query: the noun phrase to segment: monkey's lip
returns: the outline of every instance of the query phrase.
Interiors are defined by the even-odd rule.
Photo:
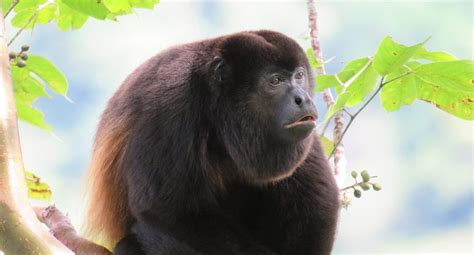
[[[316,116],[313,114],[307,114],[295,121],[285,125],[285,128],[290,128],[295,127],[301,125],[316,125]]]

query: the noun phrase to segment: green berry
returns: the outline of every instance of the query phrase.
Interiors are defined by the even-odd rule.
[[[22,60],[18,60],[16,64],[18,67],[22,68],[26,66],[26,63]]]
[[[358,174],[356,171],[352,171],[351,174],[351,175],[353,178],[357,178]]]
[[[18,55],[14,52],[10,52],[9,54],[9,58],[11,59],[15,59],[17,56]]]
[[[370,186],[371,187],[369,183],[365,182],[364,182],[360,184],[360,187],[365,191],[370,190]]]
[[[21,45],[21,50],[25,52],[29,50],[30,47],[27,45],[23,45],[22,47]]]
[[[23,53],[20,54],[20,58],[23,60],[27,60],[28,59],[28,55],[27,54],[23,52]]]
[[[368,172],[368,171],[365,170],[361,172],[361,175],[364,182],[368,182],[370,180],[370,176]]]
[[[362,192],[360,190],[356,189],[354,191],[354,195],[356,198],[360,198],[362,194]]]
[[[382,188],[382,187],[379,183],[376,183],[372,184],[374,190],[376,191],[380,191]]]

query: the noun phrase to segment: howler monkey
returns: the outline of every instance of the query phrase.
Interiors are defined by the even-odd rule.
[[[114,254],[191,254],[241,255],[256,254],[303,254],[321,255],[330,254],[333,245],[339,208],[338,191],[317,137],[313,133],[317,112],[312,101],[313,79],[305,53],[295,41],[280,33],[269,31],[243,32],[173,47],[149,59],[130,75],[110,100],[100,122],[96,136],[89,178],[90,182],[90,208],[88,218],[91,232],[115,247]]]

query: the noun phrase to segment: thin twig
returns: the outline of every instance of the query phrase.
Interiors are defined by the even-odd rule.
[[[345,108],[342,109],[342,110],[351,117],[353,117],[353,114],[350,112]]]
[[[354,184],[341,189],[340,191],[342,192],[348,190],[352,188],[354,188],[361,185],[363,183],[368,183],[373,185],[373,183],[371,182],[365,182],[363,181],[357,182],[357,180],[355,184]],[[376,176],[371,176],[370,179],[378,177]]]
[[[347,125],[344,129],[340,138],[335,145],[333,150],[332,151],[329,156],[329,158],[332,157],[337,147],[341,142],[344,136],[354,120],[359,114],[361,111],[365,109],[367,105],[371,102],[380,91],[383,87],[383,86],[389,82],[385,83],[384,82],[384,78],[386,77],[382,77],[378,88],[377,89],[372,95],[355,113],[350,116],[350,119]],[[390,82],[394,80],[389,81]]]
[[[404,77],[412,73],[412,71],[409,71],[397,77],[385,82],[381,84],[382,87],[386,85],[387,84],[399,79]]]
[[[14,35],[10,41],[9,40],[8,46],[10,46],[13,42],[26,28],[37,16],[38,15],[38,11],[36,11],[28,20],[24,26],[18,30],[16,34]]]
[[[350,190],[348,189],[354,188],[358,186],[360,186],[361,183],[364,183],[362,182],[357,182],[354,184],[341,189],[340,191],[342,192],[343,191]]]
[[[19,2],[21,0],[14,0],[11,4],[11,5],[7,11],[5,13],[4,18],[6,18],[9,14]]]

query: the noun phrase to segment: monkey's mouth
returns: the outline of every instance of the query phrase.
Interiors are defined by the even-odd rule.
[[[315,127],[316,117],[314,114],[307,114],[297,120],[286,125],[285,124],[285,128],[290,128],[295,127],[301,125],[314,125]]]

